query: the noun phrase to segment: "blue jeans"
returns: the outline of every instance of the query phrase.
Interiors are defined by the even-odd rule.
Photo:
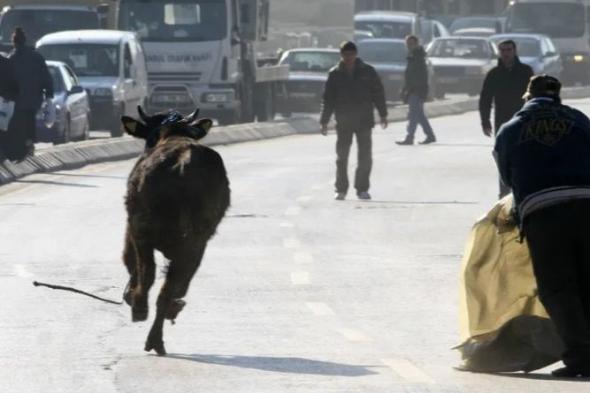
[[[417,126],[420,125],[427,138],[435,138],[435,136],[431,126],[424,112],[424,100],[419,96],[415,94],[410,94],[408,98],[408,103],[409,107],[407,132],[409,137],[413,138],[415,134]]]

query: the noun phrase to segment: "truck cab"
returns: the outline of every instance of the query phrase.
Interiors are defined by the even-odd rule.
[[[120,0],[117,22],[118,29],[134,31],[142,38],[146,53],[149,81],[149,93],[148,110],[157,111],[173,108],[189,113],[199,106],[202,114],[217,119],[222,123],[232,123],[240,121],[252,121],[258,112],[260,121],[271,115],[268,111],[268,101],[272,102],[272,87],[264,83],[288,78],[288,68],[279,75],[261,71],[257,60],[256,41],[264,39],[266,25],[263,17],[268,9],[268,0],[186,0],[173,2],[169,0]],[[266,110],[266,116],[260,116],[260,110]],[[266,67],[277,72],[276,67]],[[265,97],[259,103],[261,94]]]

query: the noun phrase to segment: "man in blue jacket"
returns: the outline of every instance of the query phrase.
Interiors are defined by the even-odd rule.
[[[566,349],[562,358],[566,367],[552,372],[556,377],[590,377],[590,242],[588,238],[590,231],[590,120],[581,112],[561,104],[560,95],[561,84],[557,79],[546,75],[532,77],[525,95],[526,103],[522,110],[499,130],[494,152],[502,179],[513,190],[515,206],[523,233],[529,245],[540,298],[564,342]]]

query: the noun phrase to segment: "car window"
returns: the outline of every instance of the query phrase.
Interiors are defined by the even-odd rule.
[[[398,22],[390,21],[359,21],[355,23],[355,30],[361,30],[370,31],[375,38],[392,38],[403,39],[407,36],[413,33],[412,28],[412,23],[408,22],[396,21]],[[417,30],[415,33],[420,34]]]
[[[407,51],[405,44],[402,42],[387,42],[367,40],[358,43],[359,56],[365,61],[369,63],[406,63]]]
[[[64,78],[71,86],[70,88],[71,90],[71,87],[79,85],[79,80],[78,82],[77,78],[71,69],[66,65],[64,68],[65,70],[65,74],[66,74]]]
[[[58,67],[57,67],[52,66],[48,67],[53,83],[54,91],[56,93],[60,93],[64,91],[65,89],[61,73]]]
[[[69,44],[42,45],[38,49],[47,60],[61,61],[65,63],[75,70],[76,75],[83,77],[114,76],[119,76],[119,52],[120,48],[118,45],[98,44],[73,43]]]
[[[429,50],[429,55],[435,57],[467,58],[478,59],[489,58],[491,55],[488,42],[484,40],[471,40],[467,39],[455,40],[445,40],[436,41]]]
[[[291,71],[310,72],[326,72],[339,63],[340,59],[340,54],[337,52],[321,52],[317,51],[311,52],[290,52],[281,60],[281,64],[288,64]]]

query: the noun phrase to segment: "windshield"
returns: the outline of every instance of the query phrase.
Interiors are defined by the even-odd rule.
[[[47,34],[59,31],[89,29],[100,29],[98,16],[96,12],[87,11],[57,10],[24,10],[15,9],[7,12],[3,15],[0,21],[0,39],[4,42],[10,41],[11,35],[16,27],[22,27],[26,34],[29,42],[33,44],[42,37]]]
[[[500,38],[494,38],[493,41],[494,45],[498,45],[502,42],[509,39],[515,42],[517,46],[517,51],[519,56],[524,57],[539,57],[541,54],[541,50],[540,43],[538,40],[530,38],[512,37],[502,37]]]
[[[491,54],[488,42],[487,41],[481,40],[471,40],[466,39],[462,40],[441,40],[434,42],[431,48],[429,48],[429,56],[434,57],[457,58],[479,59],[490,58]]]
[[[120,8],[120,29],[135,31],[141,36],[144,41],[204,41],[219,40],[227,36],[227,21],[225,0],[162,0],[158,1],[154,0],[122,1]]]
[[[412,34],[412,24],[409,22],[404,22],[400,21],[396,22],[390,21],[359,21],[355,23],[355,30],[362,30],[371,32],[375,38],[386,38],[405,39],[405,37]]]
[[[381,42],[373,42],[363,41],[358,43],[359,55],[363,60],[369,63],[406,63],[407,50],[405,44],[401,42],[397,43]]]
[[[470,17],[468,18],[460,18],[456,20],[451,24],[450,31],[453,32],[460,29],[473,28],[488,28],[493,29],[495,32],[499,24],[498,20],[494,18],[488,18]]]
[[[289,65],[291,71],[310,72],[326,72],[339,63],[340,59],[340,54],[337,52],[290,52],[282,59],[280,63]]]
[[[508,26],[508,30],[514,32],[529,32],[549,35],[556,38],[579,37],[583,35],[585,31],[585,13],[583,5],[571,3],[534,3],[528,4],[522,3],[518,3],[513,6],[509,19]]]
[[[37,48],[47,60],[60,61],[69,65],[79,77],[115,76],[119,76],[119,47],[115,45],[97,44],[64,44],[60,45],[47,45]]]

